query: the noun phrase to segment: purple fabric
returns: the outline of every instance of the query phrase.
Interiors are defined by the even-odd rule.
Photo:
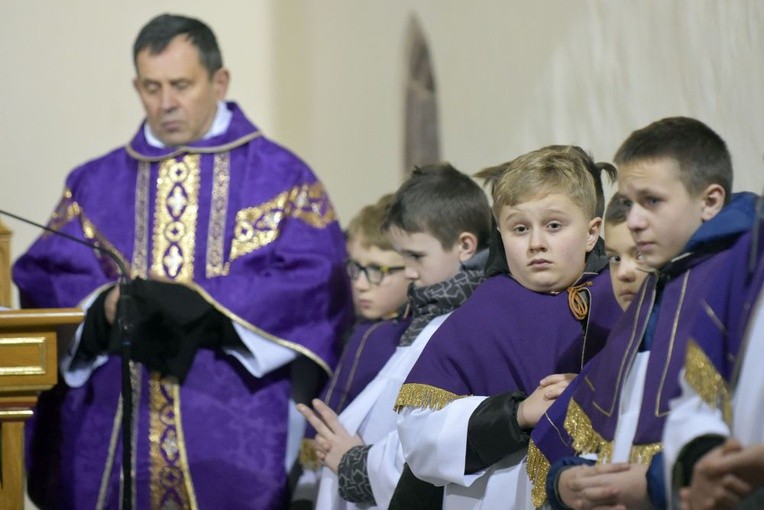
[[[481,284],[467,301],[454,311],[433,336],[407,378],[406,384],[418,383],[433,386],[458,395],[472,395],[491,396],[510,391],[532,392],[543,377],[554,373],[579,372],[583,363],[601,349],[611,325],[621,313],[613,295],[608,273],[598,275],[586,272],[578,284],[591,280],[592,286],[588,288],[591,306],[588,325],[576,319],[570,309],[567,292],[554,295],[529,291],[507,275],[495,275]],[[589,329],[584,342],[584,326]]]
[[[715,290],[705,299],[707,307],[704,312],[699,313],[695,321],[692,338],[714,365],[716,370],[727,382],[731,383],[738,365],[740,352],[750,318],[764,285],[764,253],[762,244],[764,232],[764,222],[758,227],[757,240],[746,253],[742,246],[730,256],[735,258],[729,264],[737,269],[733,273],[724,272],[717,276],[711,287]],[[748,266],[752,258],[755,264],[749,272],[741,269]],[[718,327],[719,322],[727,326],[723,330]],[[756,247],[760,252],[754,253]]]
[[[326,369],[335,364],[341,330],[347,325],[352,309],[349,286],[344,271],[344,239],[328,198],[310,169],[292,153],[257,133],[256,129],[233,102],[228,105],[233,117],[227,133],[180,149],[157,149],[147,145],[141,128],[129,145],[76,168],[67,178],[66,192],[50,221],[53,226],[82,239],[99,242],[116,250],[130,265],[135,263],[134,245],[139,226],[135,207],[139,162],[149,166],[147,276],[152,277],[153,231],[159,161],[171,155],[200,154],[198,209],[195,237],[193,284],[203,290],[215,306],[310,355]],[[259,379],[250,374],[233,358],[223,352],[200,349],[180,390],[180,416],[174,417],[181,423],[194,493],[200,508],[282,508],[286,497],[285,452],[290,381],[288,368],[279,369]],[[119,396],[119,359],[114,357],[97,369],[83,388],[69,389],[62,383],[41,398],[36,417],[27,428],[30,494],[44,507],[94,508],[105,463]],[[24,305],[30,307],[73,307],[98,287],[116,280],[114,263],[89,249],[59,237],[47,235],[39,238],[14,266],[14,277]],[[319,191],[306,214],[282,214],[276,237],[266,244],[229,261],[238,211],[271,202],[280,194],[303,186]],[[216,153],[227,152],[229,160],[228,198],[224,214],[222,259],[230,264],[223,275],[209,274],[207,244],[214,191],[213,174]],[[142,370],[135,471],[138,508],[149,508],[149,374]],[[105,507],[116,508],[119,495],[120,452],[117,443]],[[304,218],[313,212],[327,221],[314,225]]]
[[[339,415],[376,376],[395,351],[401,336],[411,322],[411,316],[403,319],[381,320],[376,321],[362,320],[357,323],[349,340],[341,356],[333,376],[324,389],[320,398]],[[315,436],[315,429],[308,423],[305,437],[311,438]]]
[[[711,255],[687,256],[675,263],[666,282],[660,298],[659,311],[655,325],[639,419],[633,445],[659,443],[671,399],[680,394],[678,375],[682,367],[688,338],[694,333],[699,340],[719,329],[695,329],[696,320],[704,309],[699,296],[710,296],[723,290],[713,287],[716,277],[723,279],[741,268],[734,263],[749,251],[750,233],[739,237],[730,248]],[[585,412],[596,432],[607,441],[613,441],[618,419],[621,390],[646,329],[655,298],[657,276],[650,274],[621,321],[614,327],[606,346],[580,377],[587,382],[578,384],[572,398]]]

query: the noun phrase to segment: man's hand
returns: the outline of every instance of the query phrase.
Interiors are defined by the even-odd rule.
[[[316,430],[315,442],[317,457],[336,474],[343,455],[354,446],[359,446],[364,444],[361,438],[357,435],[350,435],[340,422],[336,413],[319,399],[312,399],[313,410],[303,404],[298,404],[297,409]]]
[[[554,401],[560,395],[573,379],[576,374],[552,374],[541,380],[538,387],[523,401],[519,404],[517,414],[518,425],[524,429],[530,429],[534,427]]]
[[[109,293],[104,301],[104,311],[108,324],[113,326],[116,316],[117,304],[119,299],[120,293],[119,285],[116,285]]]

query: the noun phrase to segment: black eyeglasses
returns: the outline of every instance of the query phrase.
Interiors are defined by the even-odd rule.
[[[363,266],[352,260],[347,260],[345,265],[348,276],[354,281],[362,272],[370,284],[379,285],[387,274],[405,269],[405,266],[382,266],[371,264],[367,266]]]

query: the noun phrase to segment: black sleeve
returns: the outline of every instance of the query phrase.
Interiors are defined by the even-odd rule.
[[[164,375],[175,375],[182,383],[191,366],[197,350],[201,348],[213,349],[227,347],[239,347],[243,344],[234,330],[231,320],[209,303],[196,291],[183,285],[156,281],[136,279],[131,283],[131,293],[134,321],[131,358]],[[119,352],[119,343],[111,343],[110,351]]]
[[[465,474],[471,474],[491,466],[503,458],[527,446],[530,438],[530,431],[521,429],[517,421],[517,413],[520,402],[526,399],[527,395],[521,392],[508,392],[485,399],[475,410],[469,419],[465,465]]]
[[[403,471],[394,491],[389,508],[389,510],[442,510],[443,494],[444,488],[429,483],[421,480],[416,477],[411,470],[408,464],[405,463]]]
[[[695,438],[683,447],[678,456],[672,471],[672,482],[675,490],[691,485],[692,480],[693,470],[696,463],[708,452],[724,443],[726,439],[724,436],[716,435],[705,435]]]
[[[89,361],[101,354],[106,353],[109,348],[112,331],[112,326],[108,323],[104,309],[104,303],[107,296],[114,287],[109,287],[100,294],[88,309],[83,326],[80,341],[74,358]]]

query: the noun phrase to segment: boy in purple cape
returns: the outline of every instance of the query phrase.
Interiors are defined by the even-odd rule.
[[[705,299],[704,313],[697,315],[694,333],[688,342],[681,379],[682,395],[672,402],[663,437],[665,452],[666,480],[673,493],[670,497],[679,497],[682,510],[736,508],[751,509],[764,507],[764,429],[761,424],[764,405],[764,373],[759,366],[764,352],[764,257],[762,207],[761,199],[749,253],[740,250],[738,260],[730,261],[736,269],[733,274],[721,273],[713,285],[714,292]]]
[[[347,229],[347,242],[348,258],[346,267],[352,282],[353,298],[358,318],[332,377],[318,398],[339,415],[346,408],[378,373],[394,352],[401,336],[410,323],[411,317],[405,314],[409,281],[404,277],[404,259],[395,250],[382,229],[382,224],[393,199],[393,194],[384,195],[377,203],[365,207],[351,220]],[[319,463],[314,444],[315,429],[309,424],[301,446],[300,459],[303,471],[292,501],[314,501],[316,492]]]
[[[403,457],[396,429],[395,399],[406,376],[433,334],[450,314],[468,298],[484,278],[483,268],[490,229],[490,208],[485,193],[473,180],[445,162],[416,169],[398,191],[383,225],[392,244],[404,259],[404,276],[412,282],[409,288],[411,323],[399,340],[397,349],[379,373],[339,416],[317,398],[313,403],[315,412],[305,406],[298,407],[316,429],[317,454],[323,465],[316,508],[324,510],[387,508],[403,467]]]
[[[144,25],[134,43],[135,85],[147,117],[129,144],[72,170],[50,226],[116,253],[134,278],[130,293],[137,309],[131,359],[133,390],[133,430],[121,431],[119,338],[113,325],[118,294],[116,266],[102,254],[58,236],[44,235],[15,263],[14,276],[24,307],[86,307],[87,318],[61,363],[61,382],[41,398],[28,432],[28,487],[33,500],[42,508],[118,508],[122,492],[132,494],[134,508],[283,508],[287,501],[287,468],[295,460],[302,432],[292,400],[307,401],[317,392],[320,374],[332,372],[339,340],[352,312],[349,286],[344,272],[345,242],[328,196],[312,171],[294,154],[265,137],[233,102],[224,102],[229,80],[213,31],[199,20],[165,13]],[[133,437],[133,487],[123,487],[121,433]]]
[[[443,508],[527,508],[529,495],[523,465],[530,428],[570,379],[562,374],[579,372],[584,362],[601,348],[611,322],[620,313],[607,276],[599,279],[597,271],[586,271],[587,257],[598,242],[602,210],[600,171],[605,168],[612,177],[616,170],[609,164],[595,164],[582,149],[570,146],[550,146],[525,154],[508,163],[477,174],[492,183],[493,210],[510,274],[494,274],[444,323],[409,374],[395,404],[400,413],[398,428],[406,460],[416,478],[444,488]],[[415,490],[395,501],[402,509],[411,503],[405,497],[418,498]]]
[[[554,406],[549,412],[572,438],[572,451],[560,459],[539,444],[539,448],[552,464],[547,477],[547,496],[553,508],[577,507],[630,508],[665,507],[661,437],[671,398],[679,394],[678,376],[686,344],[703,296],[713,293],[713,276],[730,271],[729,262],[737,250],[746,250],[756,202],[752,194],[739,194],[731,198],[732,166],[725,142],[714,132],[696,119],[676,117],[660,120],[632,133],[616,152],[615,161],[618,166],[618,195],[628,209],[627,222],[645,266],[653,269],[622,319],[614,327],[603,350],[589,363],[572,388],[566,411],[558,414]]]

